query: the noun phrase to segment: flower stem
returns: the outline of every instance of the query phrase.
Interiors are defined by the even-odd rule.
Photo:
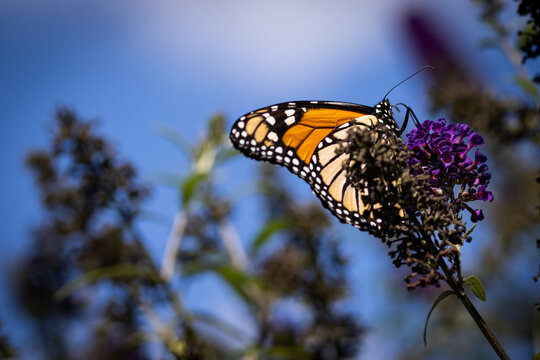
[[[446,281],[473,319],[485,337],[501,360],[509,360],[508,356],[497,339],[473,304],[463,290],[463,287],[460,285],[449,271],[442,258],[439,259],[439,263],[446,276]]]
[[[438,262],[439,266],[443,271],[445,275],[445,280],[469,313],[485,337],[501,360],[510,360],[510,359],[493,333],[489,328],[484,320],[473,304],[465,293],[462,284],[456,280],[442,257],[438,257]],[[427,249],[433,256],[437,257],[438,251],[437,247],[432,240],[421,227],[419,221],[414,217],[412,217],[419,228],[420,236],[426,241]]]
[[[446,281],[473,319],[483,334],[486,339],[490,344],[501,360],[510,360],[508,356],[497,339],[473,304],[465,293],[462,286],[454,277],[448,267],[443,258],[438,258],[439,267],[444,271]],[[427,241],[428,248],[432,254],[434,250],[437,254],[436,248],[431,239],[423,234],[422,235]]]

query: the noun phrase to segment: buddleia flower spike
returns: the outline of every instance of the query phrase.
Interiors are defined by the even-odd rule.
[[[464,285],[468,286],[477,297],[485,301],[485,292],[479,279],[474,276],[462,277],[460,258],[462,245],[472,240],[470,234],[474,226],[468,229],[462,217],[463,210],[470,215],[470,222],[475,223],[485,218],[482,211],[470,203],[477,201],[493,201],[493,194],[487,189],[491,178],[486,162],[488,158],[477,148],[484,143],[483,138],[464,124],[455,125],[446,123],[443,118],[437,121],[425,121],[407,135],[408,140],[405,145],[396,133],[378,125],[374,130],[378,136],[362,131],[352,131],[339,152],[349,154],[349,159],[344,165],[348,176],[354,185],[364,189],[361,202],[373,204],[371,216],[381,220],[377,229],[371,229],[370,233],[379,238],[389,247],[389,254],[396,267],[407,266],[411,272],[404,278],[409,289],[431,285],[440,286],[441,281],[446,282],[451,290],[445,290],[435,301],[432,309],[443,299],[451,295],[457,296],[501,359],[509,358],[470,300],[465,293]]]

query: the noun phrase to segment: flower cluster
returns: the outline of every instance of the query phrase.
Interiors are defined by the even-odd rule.
[[[456,214],[457,209],[449,204],[446,197],[432,192],[429,175],[422,171],[422,167],[416,163],[411,165],[409,161],[414,156],[414,152],[402,142],[396,133],[379,124],[368,131],[357,129],[349,132],[348,140],[340,151],[349,155],[349,160],[344,163],[349,180],[358,188],[365,189],[360,197],[363,204],[373,204],[367,207],[371,218],[381,219],[380,227],[368,230],[371,234],[380,239],[389,247],[389,254],[395,267],[407,266],[412,271],[404,277],[409,289],[431,285],[438,286],[440,280],[446,278],[439,266],[440,261],[450,265],[449,273],[454,274],[459,272],[459,246],[470,238],[465,234],[467,229]]]
[[[409,160],[410,164],[416,164],[420,165],[417,171],[429,174],[432,191],[440,195],[446,196],[450,202],[462,209],[467,209],[471,214],[471,222],[481,221],[484,217],[481,209],[474,210],[467,203],[474,200],[493,201],[493,195],[487,188],[491,175],[486,164],[487,157],[476,148],[474,156],[470,155],[470,150],[484,143],[483,137],[474,132],[465,124],[446,124],[445,118],[437,121],[427,120],[407,135],[408,140],[407,144],[414,153],[413,157]],[[455,191],[456,185],[458,186],[457,195]]]

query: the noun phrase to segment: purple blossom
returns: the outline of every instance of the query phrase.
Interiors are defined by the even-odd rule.
[[[471,214],[471,220],[472,222],[476,222],[480,221],[484,219],[484,217],[483,213],[481,209],[477,209],[479,210],[474,210]]]
[[[446,119],[440,119],[436,121],[427,120],[420,126],[412,130],[407,136],[408,140],[407,145],[413,150],[414,156],[409,160],[409,164],[420,164],[422,171],[430,175],[432,189],[447,195],[449,200],[461,209],[467,209],[471,214],[471,221],[476,222],[485,218],[481,210],[475,210],[466,203],[477,200],[491,202],[494,195],[487,188],[491,175],[486,164],[487,156],[476,149],[473,156],[469,155],[471,149],[484,144],[484,140],[482,136],[474,132],[465,124],[446,124]]]

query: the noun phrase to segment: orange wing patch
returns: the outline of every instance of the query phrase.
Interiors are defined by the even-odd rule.
[[[364,116],[366,114],[355,112],[342,110],[332,109],[309,109],[303,116],[300,122],[300,124],[317,128],[326,127],[333,129],[349,121],[353,118]]]
[[[353,118],[358,118],[366,114],[356,112],[333,109],[311,109],[304,113],[299,122],[286,131],[283,137],[284,144],[290,147],[297,149],[297,154],[300,159],[309,165],[312,156],[317,147],[317,145],[337,127],[348,122]]]
[[[247,120],[247,123],[245,127],[246,130],[249,135],[253,135],[253,134],[257,127],[261,122],[264,118],[261,116],[255,116]]]

